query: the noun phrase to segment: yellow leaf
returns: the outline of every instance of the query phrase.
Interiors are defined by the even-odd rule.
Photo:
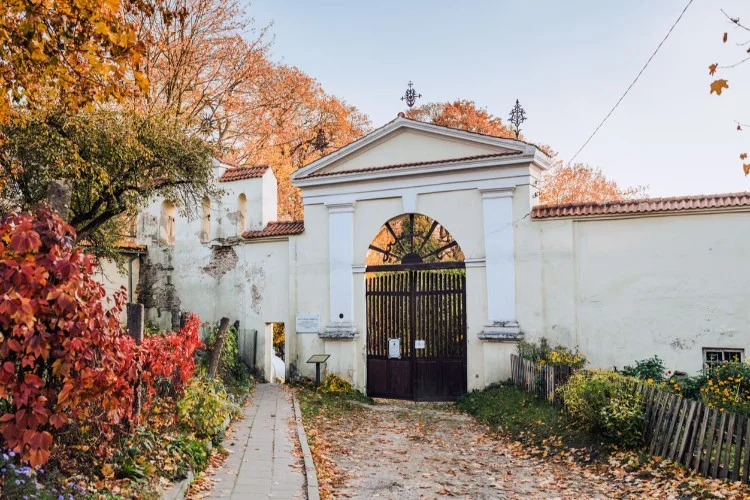
[[[728,34],[726,31],[723,35],[723,42],[726,43],[728,39]]]
[[[710,94],[715,92],[718,96],[722,94],[722,90],[728,88],[728,81],[724,79],[719,79],[711,83],[710,88]]]
[[[710,75],[714,75],[718,66],[718,64],[716,63],[709,65],[709,73]]]
[[[743,169],[746,176],[750,174],[750,164],[743,164]]]
[[[106,478],[110,478],[114,477],[114,469],[112,465],[110,464],[104,464],[106,465],[102,466],[101,471],[102,475]]]
[[[739,155],[741,160],[745,160],[747,157],[748,156],[747,153],[743,153]]]

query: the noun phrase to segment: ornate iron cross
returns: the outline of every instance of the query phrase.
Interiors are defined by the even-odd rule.
[[[413,83],[409,80],[407,91],[406,89],[405,95],[400,98],[401,100],[406,102],[406,103],[409,108],[413,107],[416,102],[416,98],[421,98],[422,96],[421,94],[417,94],[413,87]]]
[[[509,121],[514,127],[514,132],[517,140],[519,138],[520,132],[520,126],[526,119],[526,115],[525,111],[517,98],[515,105],[511,111]]]
[[[325,149],[329,146],[329,142],[323,129],[320,128],[313,142],[313,147],[317,150],[323,153]]]

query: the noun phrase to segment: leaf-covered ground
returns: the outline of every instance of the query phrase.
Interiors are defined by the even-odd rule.
[[[322,497],[349,498],[437,498],[460,497],[485,498],[697,498],[750,498],[750,490],[737,483],[729,483],[692,476],[679,467],[655,459],[649,460],[629,452],[613,452],[605,458],[594,458],[589,451],[567,449],[559,439],[549,438],[523,444],[459,411],[455,404],[426,404],[380,400],[376,405],[338,400],[328,395],[311,394],[302,389],[301,394],[306,423],[320,480]],[[518,420],[516,430],[524,425]]]

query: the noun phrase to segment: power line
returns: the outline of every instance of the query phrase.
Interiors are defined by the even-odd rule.
[[[665,36],[656,48],[637,75],[609,112],[599,124],[593,132],[573,156],[568,163],[571,164],[597,133],[608,119],[613,113],[636,83],[673,31],[682,18],[689,7],[693,2],[693,0],[689,0],[684,8]]]

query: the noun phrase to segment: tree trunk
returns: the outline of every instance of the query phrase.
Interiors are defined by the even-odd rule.
[[[229,325],[229,318],[223,317],[220,322],[219,328],[211,355],[210,360],[208,373],[208,377],[212,379],[215,378],[219,368],[221,356],[221,353],[226,335]]]
[[[72,191],[70,184],[63,181],[53,180],[48,185],[48,201],[52,210],[58,213],[61,218],[68,223]]]

